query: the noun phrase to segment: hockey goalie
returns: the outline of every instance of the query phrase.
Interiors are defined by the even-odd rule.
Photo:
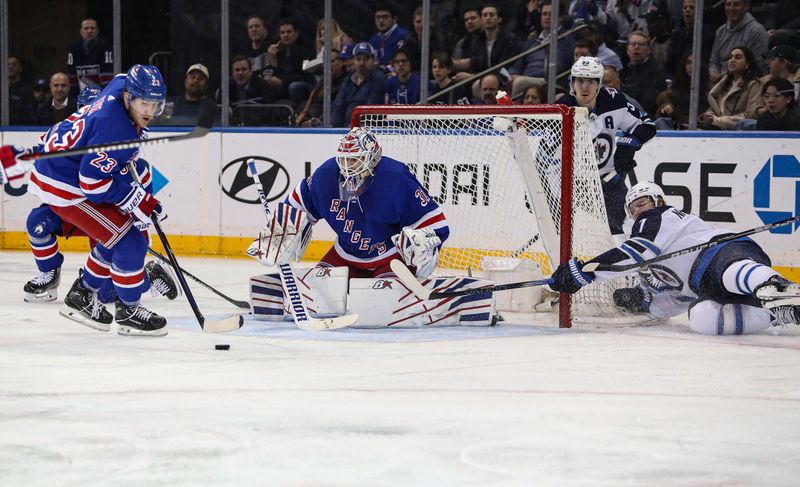
[[[430,278],[437,265],[440,250],[449,233],[448,224],[441,209],[402,162],[383,156],[380,144],[372,132],[356,126],[341,139],[335,157],[328,159],[308,178],[302,181],[276,210],[246,253],[268,267],[297,261],[301,259],[309,242],[313,224],[324,219],[336,234],[334,245],[315,268],[294,271],[298,287],[309,311],[318,316],[359,313],[358,327],[407,327],[441,325],[489,326],[495,322],[494,296],[490,292],[454,299],[421,302],[392,273],[388,262],[394,259],[401,259],[425,284],[440,291],[491,286],[491,281],[468,277]],[[288,312],[279,275],[275,273],[251,277],[251,306],[254,317],[269,320],[280,320]]]

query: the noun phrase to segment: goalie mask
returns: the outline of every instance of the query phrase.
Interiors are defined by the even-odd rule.
[[[595,79],[598,81],[598,93],[603,84],[604,68],[598,58],[594,57],[582,56],[572,66],[569,80],[570,94],[574,96],[576,95],[575,87],[574,86],[576,79],[580,78]]]
[[[655,206],[660,206],[665,204],[665,195],[662,188],[658,185],[652,182],[647,181],[643,181],[630,188],[626,195],[625,202],[625,211],[628,217],[633,218],[630,206],[634,201],[642,197],[646,196],[651,198]]]
[[[369,131],[361,127],[355,127],[342,138],[336,153],[336,160],[340,170],[340,195],[343,200],[349,200],[360,195],[367,187],[382,156],[382,150],[374,135]]]

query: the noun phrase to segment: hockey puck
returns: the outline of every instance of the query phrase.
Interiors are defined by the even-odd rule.
[[[215,346],[215,350],[228,350],[230,349],[230,345],[228,344],[218,344],[216,345]]]

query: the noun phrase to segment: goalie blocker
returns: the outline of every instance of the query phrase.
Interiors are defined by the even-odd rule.
[[[348,279],[348,267],[319,266],[310,269],[296,270],[295,275],[303,300],[312,316],[319,317],[357,313],[360,318],[353,328],[416,327],[465,325],[470,326],[492,326],[496,323],[495,296],[490,292],[432,301],[421,301],[395,277],[379,278],[358,278]],[[256,319],[279,322],[290,315],[289,304],[284,295],[279,275],[275,273],[255,276],[250,279],[251,312]],[[479,288],[493,285],[492,281],[468,277],[442,277],[422,281],[423,285],[438,291]]]

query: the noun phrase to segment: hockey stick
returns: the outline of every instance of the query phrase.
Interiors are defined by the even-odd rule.
[[[407,266],[398,259],[390,260],[390,266],[392,270],[397,276],[399,280],[421,300],[429,300],[440,299],[479,294],[487,292],[493,292],[552,284],[554,282],[552,278],[538,280],[524,281],[518,282],[449,292],[447,291],[437,292],[422,285]]]
[[[181,267],[180,270],[182,273],[220,297],[226,300],[239,308],[250,309],[250,304],[247,302],[234,299],[226,295],[200,279],[185,269]],[[167,257],[151,248],[148,248],[148,252],[171,266],[172,266],[172,262]]]
[[[511,254],[510,258],[517,258],[526,250],[532,245],[539,240],[540,236],[541,235],[537,234],[531,238],[527,241],[519,248]]]
[[[743,231],[739,233],[733,234],[701,244],[696,245],[662,255],[646,260],[629,264],[616,265],[612,264],[606,264],[594,262],[584,265],[582,269],[585,272],[603,271],[612,272],[622,272],[646,266],[675,257],[702,250],[743,237],[800,221],[800,215],[789,218]]]
[[[205,136],[210,131],[215,115],[215,110],[208,107],[199,113],[197,124],[190,133],[181,135],[161,137],[152,139],[134,139],[106,144],[100,144],[53,152],[38,152],[38,147],[33,153],[20,157],[21,160],[40,160],[105,151],[111,151],[129,149],[144,146],[150,146],[182,141],[201,137]]]
[[[358,319],[358,314],[344,315],[332,318],[322,319],[312,318],[306,307],[298,290],[295,278],[290,265],[288,263],[279,265],[279,274],[284,292],[290,303],[294,320],[299,329],[311,331],[333,330],[348,327],[356,323]],[[270,222],[271,214],[269,204],[258,174],[254,159],[250,158],[247,163],[250,174],[254,181],[267,221]]]
[[[152,223],[163,245],[175,274],[191,308],[195,315],[198,322],[202,330],[208,333],[216,333],[237,330],[243,325],[243,317],[240,315],[236,315],[220,320],[207,320],[200,311],[196,301],[189,287],[168,241],[155,215],[152,218]],[[128,163],[128,168],[134,181],[141,184],[133,161]]]

